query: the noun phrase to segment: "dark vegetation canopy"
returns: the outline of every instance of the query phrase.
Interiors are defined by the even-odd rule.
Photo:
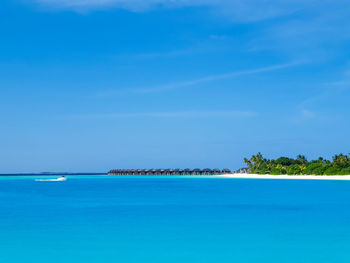
[[[257,153],[259,154],[254,155],[249,159],[245,158],[244,161],[250,169],[250,173],[257,174],[267,174],[278,175],[282,174],[295,175],[350,175],[350,155],[339,154],[334,156],[331,161],[325,159],[321,157],[316,160],[308,161],[304,155],[298,155],[296,159],[285,157],[281,157],[275,160],[263,158],[262,153]]]

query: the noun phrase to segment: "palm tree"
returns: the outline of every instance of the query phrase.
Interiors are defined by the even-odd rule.
[[[251,167],[252,169],[253,165],[252,162],[246,158],[244,158],[244,163],[246,163],[250,169]]]
[[[343,154],[338,154],[340,155],[335,155],[333,158],[333,163],[337,166],[341,168],[345,168],[350,165],[350,158],[347,156]]]
[[[308,163],[308,162],[305,156],[304,155],[300,155],[300,153],[297,157],[297,160],[300,164],[305,165]]]

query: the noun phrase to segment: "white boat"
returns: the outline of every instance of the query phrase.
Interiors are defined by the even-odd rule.
[[[63,176],[55,179],[35,179],[35,181],[54,181],[52,182],[59,181],[66,181],[67,179],[67,178]]]

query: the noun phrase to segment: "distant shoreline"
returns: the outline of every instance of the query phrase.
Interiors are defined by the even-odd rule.
[[[2,176],[63,176],[61,175],[68,176],[87,176],[104,175],[109,175],[106,173],[16,173],[14,174],[0,174],[0,178]]]
[[[216,177],[227,178],[248,179],[282,179],[309,180],[350,180],[350,175],[274,175],[264,174],[266,175],[258,174],[223,174],[221,175],[216,175]]]
[[[129,176],[134,177],[199,177],[225,178],[238,179],[258,179],[297,180],[337,180],[350,181],[350,175],[280,175],[258,174],[250,174],[238,173],[228,174],[206,175],[121,175],[109,175],[106,173],[52,173],[48,174],[36,173],[31,174],[25,173],[27,174],[0,174],[0,177],[16,177],[35,176],[39,177],[60,176],[64,175],[65,176],[100,176],[121,177],[125,177]]]

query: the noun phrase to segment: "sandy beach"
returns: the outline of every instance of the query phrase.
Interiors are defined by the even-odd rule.
[[[230,178],[252,179],[285,179],[308,180],[350,180],[350,175],[339,175],[329,176],[323,175],[319,176],[313,175],[271,175],[265,174],[267,175],[253,174],[225,174],[221,175],[217,175],[217,177]]]

